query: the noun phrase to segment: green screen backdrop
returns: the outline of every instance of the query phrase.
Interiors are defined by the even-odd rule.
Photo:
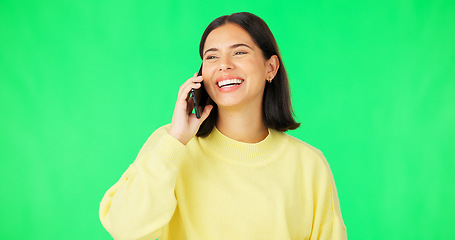
[[[409,0],[359,1],[313,0],[293,1],[155,1],[137,0],[129,1],[1,0],[0,9],[0,239],[112,239],[99,222],[98,214],[99,202],[108,188],[116,182],[131,163],[148,136],[157,128],[170,122],[178,87],[199,68],[198,44],[203,31],[210,21],[221,15],[242,11],[250,11],[262,17],[269,25],[277,40],[290,78],[294,110],[301,127],[288,133],[318,148],[324,153],[331,167],[337,186],[343,216],[350,239],[451,239],[455,234],[453,224],[455,193],[454,171],[455,167],[455,2],[451,0]]]

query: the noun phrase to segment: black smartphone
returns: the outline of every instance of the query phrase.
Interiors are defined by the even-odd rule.
[[[202,82],[201,83],[201,87],[198,89],[191,88],[191,97],[193,102],[194,108],[195,113],[197,118],[199,118],[201,117],[201,113],[199,109],[199,107],[200,107],[204,108],[207,102],[208,98],[208,94]],[[198,72],[198,75],[196,76],[201,76],[202,74],[202,63],[201,66]]]

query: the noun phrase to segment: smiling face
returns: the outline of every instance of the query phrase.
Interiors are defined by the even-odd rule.
[[[261,50],[246,31],[236,24],[228,23],[213,30],[208,36],[205,43],[203,51],[203,63],[202,74],[204,81],[204,85],[208,93],[220,109],[225,108],[242,108],[247,107],[261,108],[264,89],[266,83],[266,79],[273,77],[276,72],[271,64],[274,60],[273,56],[269,61],[265,59]]]

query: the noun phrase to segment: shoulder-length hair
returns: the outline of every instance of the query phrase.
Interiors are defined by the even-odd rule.
[[[289,83],[286,71],[283,64],[275,38],[265,22],[256,15],[246,12],[233,13],[235,14],[221,16],[212,21],[205,30],[200,41],[199,51],[201,59],[203,58],[203,51],[206,40],[209,34],[215,29],[228,23],[236,24],[248,32],[253,40],[261,50],[266,60],[270,59],[274,55],[278,56],[279,63],[279,67],[276,75],[271,83],[267,83],[264,90],[263,99],[263,118],[265,125],[269,128],[284,132],[288,130],[292,130],[297,128],[301,125],[295,121],[293,117],[293,112],[291,104]],[[209,135],[216,123],[218,114],[217,104],[211,101],[214,107],[209,116],[201,125],[196,135],[201,138]]]

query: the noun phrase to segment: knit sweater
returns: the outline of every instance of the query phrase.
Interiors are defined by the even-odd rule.
[[[143,146],[136,159],[117,182],[106,193],[100,204],[100,219],[104,227],[116,240],[175,239],[213,240],[234,239],[240,240],[269,239],[346,239],[346,229],[342,219],[339,203],[333,177],[327,162],[320,151],[303,142],[284,133],[269,129],[269,134],[262,142],[252,144],[240,142],[229,138],[214,128],[211,134],[205,138],[195,137],[185,146],[168,133],[169,125],[157,129]]]

